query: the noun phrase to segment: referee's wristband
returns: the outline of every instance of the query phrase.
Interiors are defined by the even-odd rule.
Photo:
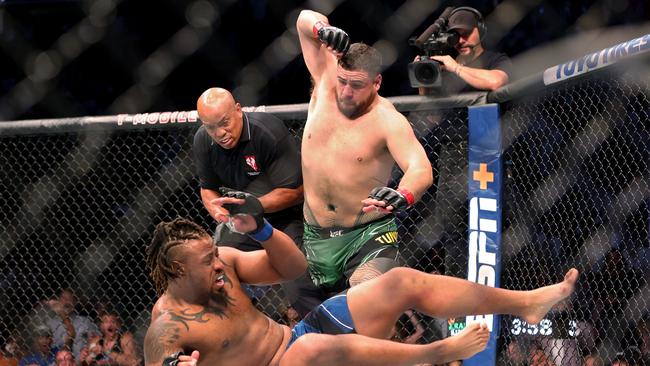
[[[273,233],[273,227],[265,218],[264,220],[264,224],[261,229],[256,232],[257,233],[249,233],[248,236],[253,239],[259,242],[268,241],[266,240],[270,239]]]

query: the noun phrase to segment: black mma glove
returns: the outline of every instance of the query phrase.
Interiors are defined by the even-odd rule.
[[[403,211],[414,203],[414,199],[413,194],[406,190],[402,189],[397,190],[387,187],[375,187],[371,192],[368,197],[374,199],[386,202],[386,207],[391,206],[393,207],[393,212]]]
[[[350,38],[346,32],[339,28],[328,25],[322,22],[317,22],[314,26],[315,33],[320,42],[326,45],[336,51],[341,53],[345,53],[348,49],[350,45]]]
[[[264,215],[264,209],[258,198],[248,193],[234,190],[226,187],[220,187],[219,192],[223,197],[227,197],[246,200],[243,204],[224,204],[223,207],[226,208],[231,216],[238,214],[247,214],[252,216],[255,220],[257,227],[255,231],[246,234],[253,235],[261,231],[265,227]]]
[[[182,350],[178,352],[173,354],[165,358],[162,363],[162,366],[175,366],[180,362],[178,358],[182,355],[185,355]]]

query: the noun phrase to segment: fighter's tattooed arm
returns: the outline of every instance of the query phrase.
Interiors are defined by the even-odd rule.
[[[167,321],[155,321],[150,327],[145,337],[144,344],[145,366],[160,365],[164,358],[183,349],[180,345],[180,327],[178,323]]]

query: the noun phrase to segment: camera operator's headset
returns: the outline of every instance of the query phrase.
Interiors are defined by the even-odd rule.
[[[449,18],[457,12],[462,11],[467,11],[471,13],[476,17],[477,21],[477,26],[479,34],[479,40],[482,41],[485,36],[487,32],[487,28],[482,15],[479,11],[471,7],[464,6],[462,7],[457,7],[450,13]]]

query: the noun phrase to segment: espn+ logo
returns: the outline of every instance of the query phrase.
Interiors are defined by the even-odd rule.
[[[496,283],[496,253],[490,252],[487,247],[488,239],[488,234],[493,241],[497,231],[497,220],[489,217],[496,217],[498,203],[496,198],[472,197],[469,204],[469,243],[468,280],[480,284],[495,287]],[[484,322],[488,325],[488,329],[492,332],[494,314],[487,314],[485,315],[466,316],[466,323],[477,322]]]

